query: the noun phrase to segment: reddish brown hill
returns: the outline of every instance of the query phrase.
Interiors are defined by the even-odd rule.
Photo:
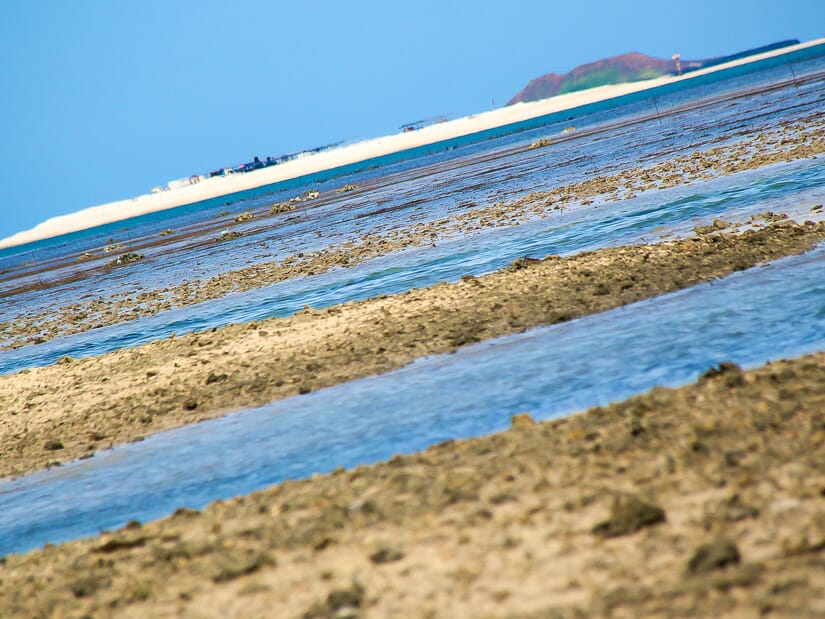
[[[533,80],[508,103],[508,105],[522,101],[531,101],[603,85],[629,82],[676,74],[677,70],[675,61],[648,56],[637,52],[633,52],[578,66],[567,74],[549,73]],[[736,53],[731,55],[701,60],[681,60],[681,70],[686,72],[789,46],[800,42],[796,39],[790,39]]]
[[[652,57],[636,52],[633,52],[597,61],[579,66],[566,74],[549,73],[533,80],[508,103],[508,105],[521,101],[530,101],[602,85],[621,83],[656,77],[663,75],[676,73],[675,61]],[[684,61],[682,65],[692,65],[693,61]]]

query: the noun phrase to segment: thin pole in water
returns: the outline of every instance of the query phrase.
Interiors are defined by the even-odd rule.
[[[32,264],[33,268],[36,267],[36,259],[35,254],[33,248],[30,248],[30,252],[32,256]],[[38,282],[40,290],[44,289],[43,281],[42,280],[39,273],[36,272]]]
[[[660,125],[662,124],[662,121],[656,99],[654,96],[652,99],[656,110],[656,114]]]
[[[794,85],[797,90],[799,89],[799,86],[797,82],[797,77],[792,62],[789,62],[788,65],[792,74],[793,80]]]

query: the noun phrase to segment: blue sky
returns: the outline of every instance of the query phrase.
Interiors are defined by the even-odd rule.
[[[0,181],[4,190],[0,238],[32,226],[49,217],[146,192],[171,179],[249,160],[254,156],[289,152],[333,141],[366,138],[393,132],[403,123],[438,114],[458,116],[502,105],[531,79],[547,72],[564,72],[582,63],[634,50],[665,58],[677,51],[685,58],[706,58],[789,38],[808,40],[825,35],[825,4],[822,0],[772,1],[615,2],[583,0],[563,4],[545,1],[463,2],[420,0],[414,2],[330,1],[279,2],[175,1],[62,1],[10,0],[4,3],[0,25]]]

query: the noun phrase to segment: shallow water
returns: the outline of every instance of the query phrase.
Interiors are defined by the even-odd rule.
[[[160,517],[182,506],[201,508],[211,501],[253,491],[279,481],[385,459],[397,453],[410,453],[446,439],[481,435],[507,427],[511,415],[526,411],[538,419],[547,419],[624,398],[657,385],[678,385],[693,380],[708,367],[728,359],[747,367],[824,348],[825,339],[825,247],[801,256],[785,259],[713,282],[589,317],[471,346],[454,354],[421,359],[397,371],[344,384],[154,436],[54,470],[0,483],[0,555],[122,526],[130,519],[146,520]]]
[[[388,161],[374,169],[319,182],[309,179],[295,186],[272,187],[149,215],[0,252],[0,271],[31,261],[38,264],[91,251],[101,257],[82,266],[94,277],[50,288],[9,296],[2,292],[29,282],[35,289],[41,282],[67,275],[75,266],[0,284],[0,321],[19,313],[41,311],[88,298],[141,289],[156,289],[196,278],[207,278],[248,264],[283,258],[288,253],[311,251],[372,232],[379,232],[414,221],[427,221],[463,209],[467,203],[482,204],[511,199],[532,191],[579,181],[595,173],[606,174],[642,163],[649,165],[697,147],[724,142],[737,133],[811,113],[822,108],[825,91],[821,80],[774,92],[760,93],[681,112],[656,120],[609,129],[535,151],[512,151],[510,147],[528,144],[539,137],[553,136],[572,123],[582,132],[649,115],[654,107],[651,99],[628,101],[593,110],[575,111],[572,120],[560,119],[535,129],[401,162]],[[214,229],[198,237],[200,245],[185,243],[144,249],[145,261],[106,273],[102,268],[116,253],[100,254],[100,248],[114,240],[124,244],[124,251],[142,240],[155,239],[161,230],[212,225],[223,210],[233,215],[280,201],[311,188],[334,195],[328,205],[235,225],[226,217],[228,227],[248,234],[229,243],[214,243],[217,233]],[[788,66],[779,66],[744,75],[736,75],[697,87],[688,87],[656,97],[660,111],[772,83],[787,78]],[[799,77],[825,71],[825,56],[796,63],[795,70]],[[335,195],[334,189],[346,183],[365,186],[365,193]]]
[[[549,418],[627,397],[658,384],[681,385],[719,361],[732,360],[746,366],[825,348],[825,248],[707,284],[601,314],[468,347],[455,354],[419,360],[398,371],[353,382],[163,434],[50,471],[0,483],[0,555],[121,526],[130,518],[145,520],[257,489],[278,481],[384,459],[395,453],[415,451],[445,439],[478,435],[507,427],[511,414],[527,411],[538,418]],[[369,187],[361,195],[343,195],[301,214],[242,225],[249,234],[230,244],[206,244],[152,255],[133,268],[43,290],[5,296],[0,283],[0,320],[115,291],[156,288],[301,251],[461,211],[470,202],[482,204],[516,198],[525,193],[657,161],[733,139],[739,133],[823,109],[825,80],[724,101],[639,124],[615,127],[535,152],[510,148],[559,131],[573,121],[580,130],[649,115],[652,101],[638,100],[587,111],[572,121],[556,120],[546,126],[333,179],[254,192],[161,213],[0,254],[0,268],[30,259],[45,261],[103,246],[110,238],[145,239],[168,227],[201,225],[224,209],[234,214],[282,200],[314,186],[329,191],[347,182]],[[638,196],[624,201],[569,209],[516,227],[491,230],[372,260],[356,267],[303,278],[0,354],[0,374],[53,362],[63,355],[85,356],[223,324],[291,314],[305,306],[322,307],[495,270],[524,255],[563,254],[689,233],[693,226],[718,218],[740,221],[765,210],[784,211],[801,220],[815,219],[809,208],[825,201],[825,167],[820,159],[781,164]],[[785,65],[659,96],[661,110],[785,79]],[[797,76],[825,70],[825,57],[796,64]]]
[[[263,288],[165,312],[133,322],[123,323],[0,353],[0,374],[52,363],[67,354],[77,358],[111,351],[165,337],[227,324],[293,314],[307,305],[317,308],[432,285],[440,281],[455,281],[465,274],[479,275],[503,267],[521,256],[565,255],[601,247],[655,240],[661,233],[689,234],[693,226],[719,217],[741,222],[766,210],[780,210],[803,220],[825,216],[810,214],[810,207],[825,202],[825,167],[817,160],[805,160],[769,166],[739,174],[662,191],[645,192],[633,199],[599,206],[579,207],[519,226],[492,230],[442,243],[436,247],[399,252],[346,269],[338,269],[318,276],[292,279]]]

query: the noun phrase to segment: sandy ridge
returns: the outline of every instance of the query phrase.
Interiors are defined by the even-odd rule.
[[[642,166],[544,191],[534,191],[517,200],[492,204],[426,223],[417,223],[383,233],[365,234],[361,239],[327,247],[318,251],[293,255],[283,260],[259,264],[227,272],[204,281],[187,282],[167,288],[85,301],[46,312],[21,316],[0,324],[0,348],[14,348],[25,344],[42,343],[54,338],[152,315],[171,308],[185,306],[221,297],[233,292],[251,290],[291,278],[322,273],[334,268],[344,268],[411,247],[428,246],[445,240],[495,227],[512,226],[577,204],[588,205],[594,201],[615,202],[648,190],[667,188],[787,161],[819,156],[825,152],[825,113],[817,112],[807,117],[730,143],[675,157],[667,161],[646,167]]]
[[[457,282],[319,310],[308,309],[290,318],[267,320],[157,341],[143,346],[79,360],[64,359],[54,365],[0,377],[0,407],[5,413],[0,421],[0,476],[17,475],[93,453],[97,449],[136,440],[145,435],[222,414],[229,410],[259,404],[400,367],[420,356],[451,351],[463,345],[545,324],[554,323],[605,310],[712,279],[783,256],[804,252],[825,238],[825,223],[801,225],[782,219],[760,229],[750,229],[741,234],[716,233],[683,240],[605,249],[565,258],[519,259],[509,268],[479,278],[468,276]]]
[[[692,385],[677,389],[658,388],[629,400],[556,421],[536,424],[526,415],[514,417],[511,431],[466,441],[450,442],[383,463],[282,484],[245,497],[213,503],[201,513],[188,510],[149,524],[132,523],[120,531],[4,559],[0,566],[0,616],[19,616],[375,618],[400,616],[546,618],[670,616],[739,617],[815,617],[825,612],[825,352],[746,371],[725,363]]]

